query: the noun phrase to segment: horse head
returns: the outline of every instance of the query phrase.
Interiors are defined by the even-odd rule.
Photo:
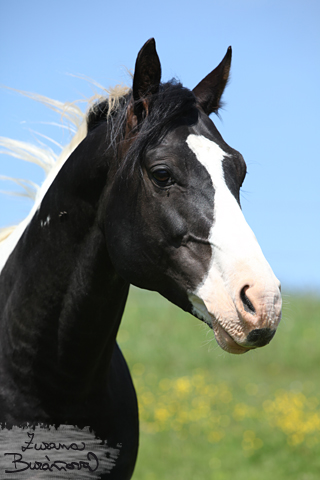
[[[209,115],[218,111],[222,94],[228,81],[231,59],[230,47],[221,63],[191,91],[176,82],[161,83],[161,65],[152,38],[140,50],[136,61],[132,90],[127,99],[122,139],[118,146],[118,157],[113,180],[106,189],[103,212],[100,216],[101,227],[104,231],[109,254],[117,272],[132,284],[142,288],[157,291],[172,302],[204,321],[213,329],[218,344],[225,350],[232,353],[243,353],[253,348],[264,346],[272,339],[281,317],[281,304],[280,285],[265,258],[252,231],[246,222],[240,206],[239,192],[246,174],[246,164],[241,154],[226,144]]]

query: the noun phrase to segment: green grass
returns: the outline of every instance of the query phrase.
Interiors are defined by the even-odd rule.
[[[225,353],[218,347],[210,330],[199,321],[171,304],[157,294],[132,289],[119,335],[119,342],[131,370],[138,396],[141,428],[140,449],[134,479],[141,480],[212,480],[318,480],[320,476],[320,382],[318,368],[320,364],[320,298],[292,295],[284,296],[283,317],[276,336],[267,347],[238,356]]]

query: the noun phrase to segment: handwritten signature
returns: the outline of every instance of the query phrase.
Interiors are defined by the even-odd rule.
[[[50,472],[87,469],[91,472],[95,472],[99,466],[99,461],[97,457],[92,451],[87,452],[86,461],[67,461],[59,460],[51,461],[47,454],[45,455],[46,461],[27,461],[23,460],[23,456],[21,453],[9,452],[4,453],[4,455],[13,457],[12,462],[14,469],[12,470],[5,470],[5,473],[17,473],[29,470],[47,471]],[[53,450],[57,451],[62,450],[85,451],[85,443],[80,441],[80,444],[73,442],[67,445],[63,443],[47,442],[42,442],[39,444],[33,442],[35,433],[26,433],[31,440],[24,442],[27,446],[21,446],[22,453],[28,450],[44,451]]]

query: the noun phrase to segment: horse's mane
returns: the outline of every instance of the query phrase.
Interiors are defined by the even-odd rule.
[[[106,89],[95,82],[88,80],[99,88],[100,92],[93,95],[89,98],[71,102],[61,102],[38,94],[11,89],[29,98],[42,104],[58,113],[60,117],[60,126],[69,130],[74,135],[68,144],[61,148],[59,156],[47,145],[38,145],[4,137],[0,137],[0,145],[3,149],[0,153],[12,156],[21,160],[36,164],[45,171],[45,179],[41,187],[29,180],[4,176],[0,176],[1,180],[9,180],[19,185],[24,190],[15,194],[33,199],[34,205],[28,216],[17,225],[0,228],[0,270],[34,214],[49,187],[62,166],[70,155],[86,136],[88,131],[87,117],[93,106],[102,103],[108,107],[104,112],[106,120],[118,108],[122,98],[128,93],[129,88],[121,85]],[[86,113],[79,107],[78,103],[86,103]],[[54,140],[46,139],[58,145]]]

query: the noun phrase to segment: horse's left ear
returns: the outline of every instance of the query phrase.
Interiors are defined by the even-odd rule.
[[[152,95],[158,93],[161,76],[161,66],[155,45],[155,40],[151,37],[144,45],[139,52],[136,60],[132,91],[134,104],[133,108],[133,112],[131,112],[131,117],[135,116],[136,118],[132,118],[132,123],[136,124],[140,122],[148,112],[149,100]]]
[[[209,115],[213,112],[217,113],[221,105],[220,101],[225,88],[228,81],[231,63],[232,51],[231,47],[229,47],[225,56],[219,65],[200,82],[193,90],[193,91],[200,105],[206,114]]]

